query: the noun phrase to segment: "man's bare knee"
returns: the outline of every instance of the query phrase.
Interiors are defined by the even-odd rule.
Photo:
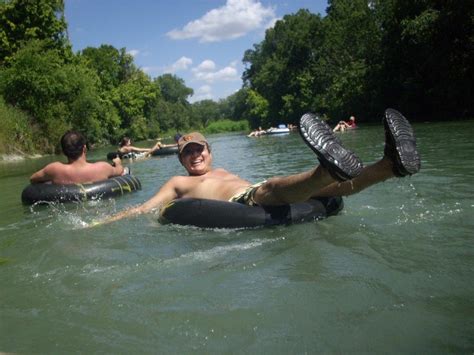
[[[258,187],[254,194],[254,198],[257,203],[270,205],[285,204],[286,202],[281,197],[279,193],[278,182],[280,178],[276,177],[277,178],[272,178],[268,179],[265,183]]]

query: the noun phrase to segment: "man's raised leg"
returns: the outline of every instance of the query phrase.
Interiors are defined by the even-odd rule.
[[[345,181],[353,178],[359,174],[362,170],[362,163],[358,157],[352,152],[343,146],[341,142],[334,134],[331,128],[323,121],[313,114],[304,114],[300,120],[300,132],[302,137],[305,142],[316,154],[320,163],[318,167],[306,172],[289,176],[272,178],[258,188],[254,195],[254,200],[261,205],[279,205],[303,201],[307,200],[316,194],[322,189],[336,181]]]
[[[257,190],[254,196],[256,203],[264,205],[276,205],[303,201],[312,197],[347,196],[361,191],[370,186],[396,176],[400,177],[417,173],[420,168],[420,159],[416,146],[416,140],[411,126],[406,118],[396,110],[386,109],[383,121],[386,139],[384,153],[384,157],[376,163],[363,168],[360,160],[355,154],[343,147],[341,143],[328,126],[314,115],[306,114],[300,119],[300,129],[303,139],[317,155],[321,165],[310,171],[286,177],[278,177],[270,179]]]
[[[340,182],[333,183],[319,191],[316,196],[320,197],[339,196],[346,196],[354,194],[361,191],[370,186],[394,177],[402,177],[415,174],[420,170],[420,157],[416,147],[416,139],[411,126],[407,119],[399,112],[393,109],[386,109],[383,121],[385,132],[385,142],[384,157],[375,164],[365,167],[359,175],[350,181]]]

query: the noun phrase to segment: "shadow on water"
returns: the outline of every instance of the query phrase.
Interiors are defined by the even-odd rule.
[[[345,209],[338,215],[318,222],[247,230],[209,230],[171,225],[159,225],[155,215],[146,215],[88,229],[91,222],[148,200],[169,177],[184,172],[175,156],[127,163],[142,182],[143,190],[116,199],[78,204],[22,207],[19,196],[30,174],[44,162],[26,163],[20,167],[12,165],[0,176],[4,193],[0,203],[0,296],[0,352],[71,352],[79,350],[90,352],[177,353],[273,352],[277,353],[390,352],[471,352],[474,347],[472,309],[474,259],[472,233],[474,229],[472,187],[474,159],[471,122],[420,124],[415,126],[422,158],[422,172],[410,178],[390,180],[345,199]],[[315,156],[295,132],[289,135],[252,139],[236,134],[210,136],[215,166],[221,166],[253,182],[272,176],[299,172],[316,164]],[[383,150],[383,129],[377,125],[340,135],[341,139],[367,163],[376,162]],[[93,158],[106,157],[100,150]],[[446,131],[454,132],[446,138]]]

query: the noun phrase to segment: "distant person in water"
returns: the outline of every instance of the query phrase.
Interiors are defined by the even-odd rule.
[[[343,132],[348,129],[353,129],[357,127],[356,124],[356,120],[354,116],[351,116],[349,120],[350,121],[341,121],[334,127],[333,131],[336,132]]]
[[[161,148],[173,147],[177,147],[179,139],[181,138],[182,134],[180,133],[176,133],[173,138],[174,139],[174,143],[170,144],[161,144]]]
[[[119,145],[119,147],[118,152],[122,154],[137,153],[145,153],[145,157],[153,153],[152,152],[161,148],[162,146],[159,140],[152,148],[142,148],[133,146],[132,143],[131,138],[124,136],[126,137],[123,137]]]
[[[132,146],[131,138],[127,137],[123,137],[119,145],[118,152],[122,154],[137,153],[145,153],[145,157],[152,155],[156,151],[163,148],[172,147],[177,146],[177,142],[181,136],[178,132],[174,137],[175,143],[173,144],[163,144],[160,140],[151,148],[141,148]]]
[[[186,198],[210,199],[235,202],[248,205],[276,206],[305,201],[313,197],[347,196],[357,193],[373,185],[394,177],[401,177],[417,173],[420,168],[420,159],[416,147],[416,140],[408,120],[396,110],[386,109],[383,121],[385,129],[385,147],[383,157],[375,163],[365,167],[357,156],[345,147],[327,124],[314,114],[304,114],[300,120],[300,131],[303,139],[316,155],[320,163],[307,171],[292,175],[275,177],[254,184],[221,168],[212,168],[212,155],[210,145],[202,134],[194,132],[182,136],[178,142],[179,160],[187,172],[188,176],[174,176],[164,183],[155,195],[140,206],[120,212],[104,221],[106,223],[142,213],[149,213],[160,208],[175,199]]]
[[[258,137],[262,135],[265,135],[266,133],[266,131],[262,129],[263,128],[259,126],[258,129],[255,130],[251,132],[248,136],[249,137]]]
[[[30,178],[30,183],[40,183],[49,182],[57,184],[89,183],[107,179],[108,178],[124,174],[124,170],[119,157],[113,160],[115,167],[106,162],[101,162],[91,163],[87,162],[86,155],[87,150],[85,137],[80,132],[74,131],[68,131],[61,137],[61,144],[62,150],[68,161],[67,163],[57,162],[50,163],[40,170],[34,173]]]

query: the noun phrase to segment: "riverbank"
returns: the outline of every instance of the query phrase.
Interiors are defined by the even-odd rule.
[[[5,163],[23,161],[26,159],[37,159],[43,157],[44,157],[44,155],[38,154],[28,155],[30,154],[0,154],[0,162],[7,162]]]

